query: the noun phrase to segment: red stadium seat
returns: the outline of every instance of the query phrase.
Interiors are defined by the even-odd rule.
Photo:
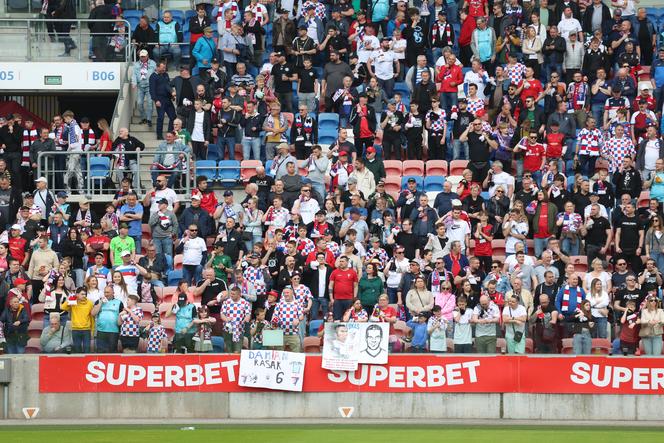
[[[449,175],[461,176],[464,170],[467,168],[468,162],[467,160],[454,160],[450,162],[449,171]]]
[[[385,160],[384,163],[385,171],[388,178],[391,176],[395,176],[402,177],[403,166],[402,162],[399,160]]]
[[[385,179],[385,190],[396,199],[398,196],[401,189],[401,176],[392,176],[388,175]]]
[[[407,336],[407,335],[411,330],[404,321],[398,320],[394,325],[394,331],[396,336],[401,337]]]
[[[28,334],[30,338],[35,338],[39,339],[43,330],[43,320],[38,320],[32,319],[29,324],[28,327]]]
[[[171,297],[172,299],[173,294],[175,294],[177,287],[173,286],[167,286],[162,288],[162,301],[169,303],[171,302]]]
[[[303,348],[305,353],[319,353],[321,352],[320,343],[320,338],[316,337],[305,337],[303,343]]]
[[[402,175],[405,176],[411,175],[418,176],[424,176],[425,169],[423,160],[407,160],[402,162]]]
[[[429,176],[435,175],[438,176],[448,176],[448,166],[447,161],[443,160],[430,160],[426,162],[426,175]]]
[[[27,354],[37,354],[41,353],[41,348],[40,339],[38,338],[30,338],[27,343],[25,350],[26,355]]]
[[[308,161],[309,160],[298,160],[298,172],[300,176],[304,177],[308,175],[308,169],[306,165]]]
[[[503,338],[497,338],[496,341],[496,352],[497,354],[506,353],[507,351],[507,344],[505,339]]]
[[[587,256],[583,255],[584,256],[571,256],[570,259],[571,262],[574,266],[576,272],[584,273],[588,272],[588,267]]]
[[[149,318],[154,313],[156,309],[154,304],[152,303],[138,303],[138,306],[143,310],[145,319]]]
[[[159,313],[162,320],[163,321],[167,320],[166,314],[170,308],[172,304],[169,299],[169,301],[167,302],[162,302],[159,306]],[[175,317],[170,317],[173,318]]]
[[[503,239],[496,239],[492,240],[492,246],[494,258],[497,255],[505,256],[506,255],[505,248],[505,240]]]
[[[263,165],[260,160],[242,160],[240,168],[241,168],[241,177],[242,181],[246,184],[250,178],[256,175],[256,168]]]
[[[561,353],[569,355],[573,354],[573,339],[569,338],[564,338],[566,339],[562,339],[562,348]]]
[[[31,317],[34,322],[34,320],[43,321],[44,315],[44,304],[42,303],[38,303],[31,306]]]
[[[183,258],[183,254],[176,254],[173,258],[173,265],[174,269],[182,269]]]
[[[534,352],[534,342],[532,338],[526,338],[526,346],[525,346],[527,355],[528,354],[533,354]]]
[[[143,224],[141,225],[142,233],[142,239],[146,239],[148,240],[152,239],[152,232],[150,227],[149,224]]]
[[[294,114],[289,112],[282,112],[282,114],[286,119],[288,123],[288,124],[289,129],[292,125],[294,121]]]
[[[648,191],[642,191],[639,196],[637,204],[637,208],[645,208],[649,206],[650,200],[650,192]]]
[[[597,338],[592,338],[591,352],[594,354],[609,355],[612,349],[612,345],[609,339]]]

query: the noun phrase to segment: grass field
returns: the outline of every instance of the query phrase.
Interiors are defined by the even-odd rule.
[[[232,425],[226,426],[212,425],[195,426],[195,430],[180,430],[187,425],[97,427],[91,426],[36,426],[0,427],[0,435],[3,442],[38,443],[70,443],[75,442],[98,443],[131,443],[135,442],[184,443],[192,442],[203,443],[214,441],[240,443],[260,442],[265,443],[389,443],[394,442],[405,443],[424,442],[531,443],[534,439],[538,443],[596,443],[604,443],[633,441],[639,443],[664,442],[664,428],[616,428],[521,426],[471,426],[427,425],[399,426],[385,425],[381,426],[363,425],[248,425],[244,426]]]

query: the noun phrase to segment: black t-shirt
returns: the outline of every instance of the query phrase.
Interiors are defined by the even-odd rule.
[[[460,136],[470,124],[474,117],[472,113],[466,112],[458,112],[458,116],[456,121],[455,121],[453,129],[453,133],[454,139],[458,139]]]
[[[269,193],[270,193],[271,189],[274,184],[274,178],[266,174],[266,175],[262,177],[254,176],[249,179],[249,183],[255,183],[258,187],[258,194],[259,198],[267,202]]]
[[[224,252],[231,258],[232,262],[237,262],[239,255],[240,251],[246,252],[246,247],[244,241],[242,241],[242,234],[238,230],[234,229],[227,233]]]
[[[658,287],[657,282],[657,278],[658,272],[654,272],[652,273],[648,273],[648,275],[645,279],[643,285],[642,283],[641,288],[646,294],[652,291],[656,291]],[[639,278],[647,273],[649,271],[645,270],[639,275]]]
[[[613,288],[617,290],[624,289],[626,285],[626,278],[631,275],[635,275],[634,274],[630,272],[626,272],[623,274],[616,272],[615,271],[612,275],[611,279]]]
[[[615,297],[615,301],[618,301],[621,307],[626,307],[627,301],[632,300],[636,301],[636,306],[637,310],[638,310],[646,295],[646,292],[638,288],[631,289],[625,288],[618,291]]]
[[[621,229],[620,236],[620,242],[619,247],[624,251],[622,252],[629,254],[634,253],[639,246],[639,232],[642,228],[640,225],[636,216],[628,217],[624,216],[617,227]]]
[[[224,281],[215,277],[215,280],[206,287],[202,295],[201,301],[201,305],[205,306],[209,302],[216,299],[219,294],[224,291],[227,291],[227,287]],[[215,305],[213,306],[208,306],[210,314],[216,314],[220,313],[221,305]],[[197,283],[197,287],[202,286],[205,280],[201,280]]]
[[[611,228],[608,220],[604,217],[598,217],[596,218],[591,218],[593,221],[593,225],[587,230],[587,234],[585,238],[587,244],[603,247],[606,242],[606,230]]]
[[[290,64],[286,63],[284,64],[277,64],[272,67],[271,74],[273,77],[274,84],[274,88],[275,92],[280,93],[287,93],[292,92],[292,80],[282,80],[282,75],[285,75],[289,77],[293,76],[293,68]]]
[[[299,74],[300,81],[299,90],[300,93],[315,93],[314,84],[316,79],[317,79],[315,71],[311,68],[309,69],[301,68]]]
[[[469,156],[470,160],[474,162],[488,162],[490,153],[489,146],[483,134],[478,134],[475,132],[469,132],[468,136]]]
[[[418,244],[417,237],[412,233],[407,233],[403,231],[400,231],[395,238],[396,243],[404,248],[404,256],[410,260],[413,260],[415,257],[415,253],[418,248]]]
[[[534,296],[534,304],[535,308],[540,305],[541,305],[540,296],[544,294],[549,296],[550,304],[551,307],[555,308],[554,303],[559,289],[559,285],[555,281],[553,285],[549,286],[544,283],[539,284],[535,289]]]

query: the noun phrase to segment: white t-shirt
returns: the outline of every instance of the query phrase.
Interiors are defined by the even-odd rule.
[[[168,210],[173,211],[173,205],[177,200],[177,196],[174,190],[170,188],[165,188],[160,190],[156,190],[151,200],[150,214],[155,213],[159,210],[157,202],[163,198],[168,201]]]
[[[194,113],[195,117],[194,124],[191,136],[192,141],[200,142],[204,142],[205,140],[203,129],[204,111]]]
[[[186,240],[184,245],[183,256],[183,265],[192,265],[194,266],[201,265],[203,254],[207,249],[205,240],[200,237],[192,238]]]
[[[511,254],[515,253],[515,245],[518,243],[524,243],[526,241],[515,238],[511,234],[527,235],[529,230],[528,223],[526,222],[510,222],[510,235],[506,238],[505,249],[507,254]]]
[[[508,305],[505,305],[502,313],[503,317],[507,316],[516,318],[518,317],[527,316],[527,312],[524,306],[519,304],[516,308],[512,308]],[[525,323],[520,325],[512,323],[506,325],[506,332],[509,333],[509,332],[513,333],[515,330],[523,332],[525,328]]]
[[[505,192],[504,195],[509,198],[509,186],[511,185],[513,190],[515,178],[506,172],[504,171],[497,174],[493,174],[492,180],[494,185],[489,188],[489,196],[493,197],[498,186],[502,186]]]
[[[366,63],[369,58],[374,57],[380,45],[378,38],[374,36],[369,36],[365,35],[363,39],[358,43],[357,49],[358,61],[360,63]]]
[[[511,272],[517,264],[516,255],[512,254],[506,258],[504,263],[508,266],[508,270]],[[534,265],[534,261],[532,257],[527,255],[525,256],[524,257],[524,265],[532,266]]]
[[[374,72],[377,78],[384,80],[389,80],[394,78],[394,61],[396,60],[395,53],[390,50],[386,51],[380,50],[375,53],[375,57],[372,59],[373,67]]]
[[[577,33],[582,31],[582,28],[579,22],[576,18],[565,18],[563,17],[560,21],[558,25],[558,29],[561,36],[567,40],[568,40],[571,33]]]
[[[464,84],[473,84],[477,85],[478,89],[477,94],[477,98],[484,100],[486,97],[484,93],[484,90],[488,81],[488,75],[484,72],[476,73],[471,70],[466,73],[464,77]]]
[[[645,156],[644,158],[645,162],[644,169],[653,171],[656,169],[655,166],[656,161],[659,157],[659,140],[651,140],[646,143],[645,150]]]
[[[404,49],[404,51],[402,52],[394,52],[396,60],[405,60],[405,50],[407,45],[407,41],[404,39],[400,39],[395,42],[395,41],[392,42],[390,46],[393,51],[399,49]]]
[[[447,226],[446,236],[450,244],[454,241],[459,241],[461,244],[462,251],[465,251],[465,239],[467,234],[468,236],[471,232],[469,223],[462,219],[456,220],[452,219]]]

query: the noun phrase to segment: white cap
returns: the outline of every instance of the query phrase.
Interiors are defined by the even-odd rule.
[[[49,183],[48,182],[46,178],[42,176],[35,180],[35,183],[41,182],[45,183]]]
[[[147,57],[149,55],[147,50],[144,49],[140,51],[139,54],[140,57],[145,57],[143,56]]]
[[[451,205],[454,207],[459,206],[463,206],[461,201],[458,199],[454,199],[451,201]]]
[[[11,227],[11,229],[16,230],[22,231],[22,229],[20,225],[18,224],[13,224]]]
[[[121,257],[123,257],[131,255],[131,252],[129,250],[125,250],[121,252]]]
[[[201,195],[197,193],[195,194],[194,194],[190,197],[193,199],[201,200]]]

